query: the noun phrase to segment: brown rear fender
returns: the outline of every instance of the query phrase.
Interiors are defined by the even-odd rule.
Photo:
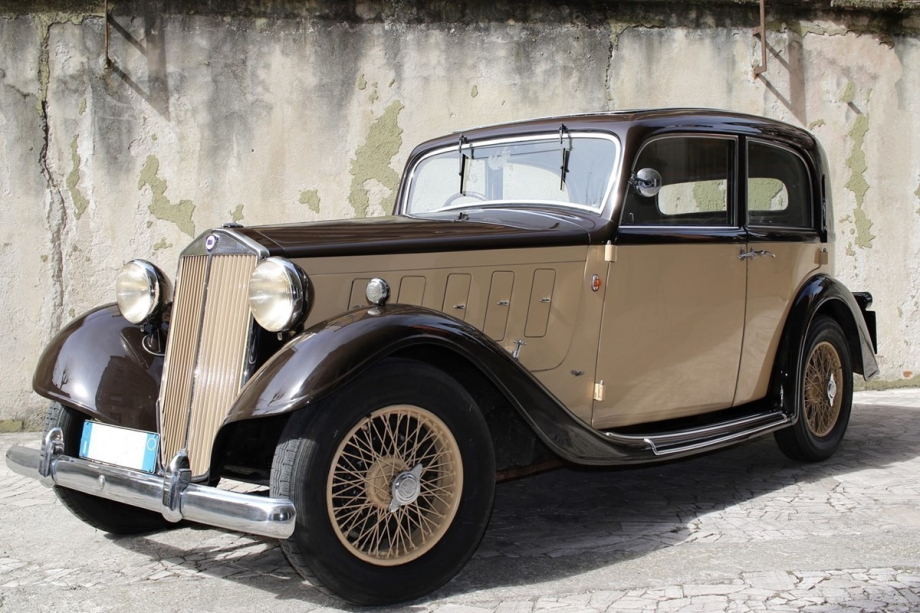
[[[477,367],[509,400],[539,437],[557,454],[567,460],[583,464],[618,464],[649,460],[653,456],[649,445],[643,441],[618,437],[598,432],[576,417],[503,348],[472,326],[434,310],[407,304],[353,310],[314,326],[289,342],[251,378],[232,407],[223,424],[317,408],[317,402],[351,381],[389,355],[411,346],[432,345],[455,352]]]
[[[50,342],[40,357],[33,379],[33,390],[40,395],[74,408],[101,422],[148,431],[157,431],[156,406],[164,358],[153,354],[143,347],[144,332],[123,318],[115,304],[108,304],[90,311],[67,324]]]

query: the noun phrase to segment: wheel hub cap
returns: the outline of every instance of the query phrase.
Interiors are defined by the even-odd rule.
[[[834,374],[831,374],[827,386],[827,396],[829,404],[833,405],[837,392],[837,387]]]
[[[412,504],[418,498],[420,491],[420,477],[424,468],[423,464],[419,463],[410,471],[403,472],[396,476],[392,483],[391,500],[389,507],[390,513],[394,512],[401,506]]]

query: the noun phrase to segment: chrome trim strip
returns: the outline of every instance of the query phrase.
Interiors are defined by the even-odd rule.
[[[207,231],[198,236],[179,256],[196,255],[224,255],[233,254],[250,255],[255,253],[260,261],[270,255],[267,248],[242,234],[232,230],[223,228],[219,228]],[[207,250],[205,245],[207,237],[212,235],[223,236],[230,240],[219,241],[211,251]]]
[[[294,504],[290,500],[233,492],[191,483],[181,487],[171,488],[163,477],[129,469],[97,463],[53,452],[54,446],[46,447],[48,453],[18,445],[7,450],[6,463],[13,472],[30,478],[41,479],[39,467],[48,464],[50,480],[48,484],[67,488],[163,514],[170,521],[186,520],[220,528],[281,539],[289,537],[293,533],[296,516]],[[166,492],[175,492],[174,511],[163,504]]]
[[[788,418],[786,414],[779,411],[770,411],[688,430],[649,435],[633,435],[617,433],[615,430],[603,432],[608,437],[624,443],[631,442],[637,443],[642,442],[654,447],[672,445],[683,442],[693,443],[695,441],[705,440],[725,434],[733,435],[738,434],[738,430],[744,428],[739,434],[743,434],[755,429],[767,421],[771,423],[779,417]]]
[[[649,444],[655,456],[663,456],[689,452],[711,447],[723,445],[759,434],[775,430],[790,423],[790,419],[788,415],[783,414],[782,417],[773,422],[765,424],[761,426],[736,433],[695,443],[687,444],[665,449],[660,449],[660,441],[656,442],[654,439],[646,438],[645,442]]]

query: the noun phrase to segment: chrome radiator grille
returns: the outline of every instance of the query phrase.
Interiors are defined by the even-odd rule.
[[[193,477],[201,477],[209,472],[212,447],[217,432],[242,386],[253,323],[248,306],[248,280],[259,258],[254,254],[230,254],[226,255],[185,255],[180,258],[175,300],[173,306],[159,401],[159,419],[161,439],[161,460],[165,466],[182,447],[187,450]]]

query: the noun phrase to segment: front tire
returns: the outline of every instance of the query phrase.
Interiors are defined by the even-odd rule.
[[[474,553],[488,522],[494,494],[494,456],[488,429],[477,405],[458,382],[439,369],[413,360],[387,359],[316,407],[293,414],[277,447],[271,474],[271,496],[291,498],[298,510],[294,535],[281,544],[293,567],[316,586],[357,604],[374,605],[410,600],[433,591],[451,579]]]
[[[173,525],[159,514],[146,510],[63,487],[55,486],[53,490],[64,506],[82,521],[99,530],[116,535],[136,535],[161,530]],[[44,427],[44,434],[56,427],[62,430],[64,445],[64,453],[77,458],[85,417],[78,411],[53,402],[46,415]]]
[[[831,457],[839,446],[847,428],[852,406],[853,384],[853,369],[849,346],[840,325],[833,318],[822,316],[815,319],[808,332],[805,344],[804,361],[799,378],[799,393],[800,414],[795,425],[776,432],[775,438],[782,452],[791,459],[810,462],[820,461]]]

